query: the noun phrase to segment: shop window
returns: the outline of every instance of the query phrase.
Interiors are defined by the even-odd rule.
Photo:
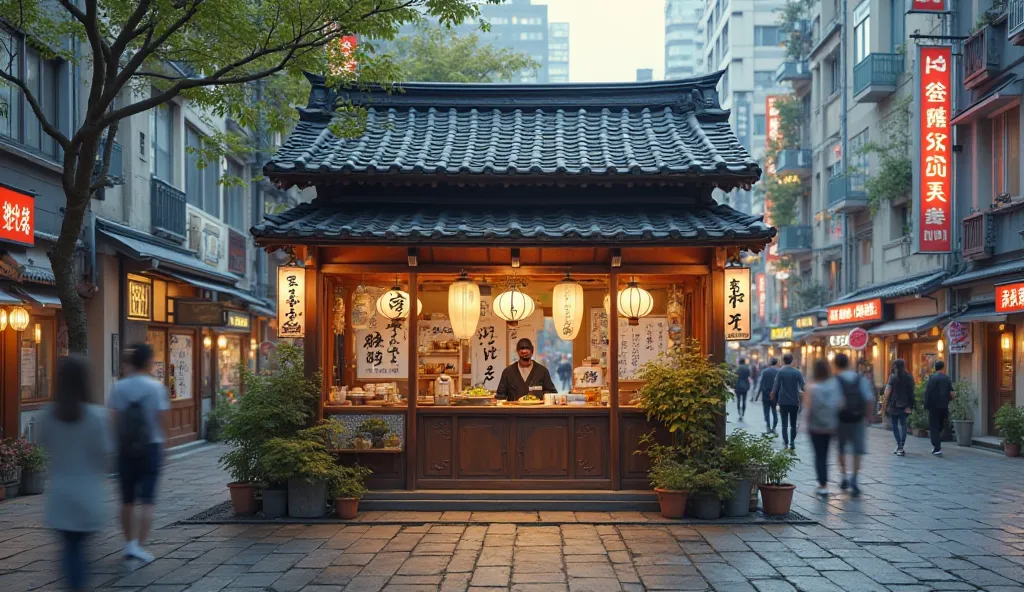
[[[20,383],[21,401],[26,402],[37,402],[52,399],[53,372],[56,359],[56,334],[54,318],[37,317],[31,320],[28,328],[21,333],[20,364]]]
[[[194,380],[193,362],[194,358],[195,337],[191,334],[172,333],[169,338],[168,388],[171,400],[185,400],[193,398]]]
[[[146,343],[152,347],[154,352],[154,363],[153,376],[163,383],[167,385],[167,331],[162,329],[149,329],[147,332]]]
[[[241,385],[240,366],[242,362],[241,338],[236,335],[221,335],[217,338],[218,356],[218,386],[221,391],[227,391],[234,395],[238,395],[238,389]]]
[[[1019,105],[1004,112],[992,119],[993,188],[995,195],[1008,194],[1012,196],[1020,195],[1020,110]]]

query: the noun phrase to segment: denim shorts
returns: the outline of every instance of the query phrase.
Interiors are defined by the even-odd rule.
[[[118,458],[119,476],[122,504],[134,504],[137,498],[141,503],[149,505],[153,503],[155,498],[156,483],[159,475],[163,452],[163,443],[148,444],[145,456],[137,459]]]
[[[866,430],[864,422],[848,423],[840,422],[837,433],[839,454],[844,454],[848,452],[847,448],[852,446],[852,454],[859,456],[866,455]]]

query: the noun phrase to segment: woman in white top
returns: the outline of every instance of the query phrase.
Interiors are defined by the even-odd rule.
[[[85,542],[89,535],[100,530],[109,519],[103,506],[108,494],[105,484],[108,455],[111,451],[107,413],[103,407],[89,404],[89,367],[84,357],[75,355],[59,359],[55,379],[54,402],[41,417],[41,443],[48,453],[48,473],[50,481],[44,507],[44,518],[47,525],[59,532],[64,544],[62,556],[64,570],[68,585],[73,590],[86,590],[86,571]]]

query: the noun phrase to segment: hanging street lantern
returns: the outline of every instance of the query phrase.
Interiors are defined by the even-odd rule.
[[[480,289],[478,285],[468,279],[467,275],[464,270],[458,279],[450,285],[448,293],[448,303],[449,319],[455,337],[461,340],[468,340],[474,337],[481,316],[480,295]]]
[[[552,315],[554,324],[558,337],[565,341],[574,341],[582,325],[584,306],[584,292],[582,286],[570,277],[569,273],[566,273],[566,278],[554,286],[552,301]]]
[[[400,320],[408,318],[410,311],[410,297],[408,293],[403,291],[396,280],[396,285],[391,289],[379,297],[376,303],[376,309],[377,313],[386,318],[392,320]]]
[[[0,331],[6,330],[8,323],[8,312],[4,309],[0,309]]]
[[[492,308],[496,315],[507,322],[508,326],[517,326],[519,321],[529,318],[535,312],[535,304],[533,299],[521,291],[517,285],[511,284],[508,289],[497,296],[493,301]]]
[[[650,314],[653,308],[653,299],[650,293],[639,286],[634,278],[627,285],[626,289],[619,291],[617,301],[619,314],[627,318],[631,326],[639,325],[639,319]]]
[[[9,320],[11,328],[16,331],[23,331],[28,327],[30,318],[27,310],[20,306],[16,306],[11,309],[9,316]]]

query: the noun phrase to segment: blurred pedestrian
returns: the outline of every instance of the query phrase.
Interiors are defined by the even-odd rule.
[[[766,427],[767,432],[775,433],[778,425],[778,411],[776,407],[776,401],[772,394],[772,391],[776,377],[779,371],[778,366],[778,360],[774,357],[769,360],[769,366],[761,372],[761,377],[759,387],[759,392],[761,399]]]
[[[924,406],[929,416],[929,433],[933,449],[932,454],[936,456],[942,456],[941,443],[941,436],[948,414],[950,401],[956,398],[951,380],[945,371],[945,363],[940,360],[934,363],[935,372],[930,376],[926,384],[924,398]]]
[[[834,362],[837,385],[841,394],[838,431],[838,458],[841,474],[841,489],[845,490],[849,488],[854,497],[859,496],[861,492],[858,479],[862,458],[866,453],[866,425],[870,420],[874,407],[874,388],[867,378],[851,369],[849,357],[841,353],[835,356]],[[851,464],[846,463],[846,454],[851,455]],[[848,473],[848,467],[852,467],[852,473]]]
[[[837,382],[831,379],[831,372],[827,361],[820,359],[813,362],[811,382],[803,391],[803,404],[806,415],[805,421],[813,447],[815,462],[815,469],[818,482],[817,495],[824,497],[829,496],[827,473],[829,445],[839,426],[839,408],[841,396]],[[785,422],[783,425],[785,434]]]
[[[782,431],[784,446],[795,451],[795,440],[797,429],[797,417],[799,413],[805,382],[803,374],[793,366],[793,355],[788,353],[783,356],[784,367],[777,373],[771,393],[772,398],[778,401],[782,423]]]
[[[566,354],[562,354],[559,362],[556,367],[556,373],[562,386],[562,390],[565,392],[569,392],[572,388],[571,381],[573,371],[571,363]]]
[[[737,378],[735,389],[739,419],[742,421],[746,410],[748,393],[750,389],[751,379],[751,371],[744,358],[739,358],[736,374]]]
[[[886,411],[890,417],[897,447],[893,454],[900,456],[905,456],[904,446],[906,442],[908,417],[915,407],[914,389],[915,385],[913,377],[906,369],[906,365],[904,359],[898,359],[893,362],[891,374],[884,392],[886,400]]]
[[[58,531],[63,542],[62,565],[68,586],[73,590],[87,590],[85,544],[90,535],[102,529],[107,520],[104,504],[107,497],[105,478],[110,447],[107,412],[103,407],[91,404],[89,366],[85,358],[73,355],[58,359],[54,388],[54,403],[40,417],[41,444],[47,452],[49,484],[44,505],[44,518],[47,525]]]
[[[130,349],[128,356],[129,375],[115,383],[110,395],[109,406],[113,412],[118,444],[118,468],[122,498],[121,519],[126,544],[123,555],[128,559],[137,559],[145,563],[153,562],[153,556],[143,549],[152,523],[157,480],[160,468],[170,405],[167,390],[152,374],[154,366],[154,351],[148,344],[139,344]],[[141,508],[136,521],[135,501],[141,502]]]

